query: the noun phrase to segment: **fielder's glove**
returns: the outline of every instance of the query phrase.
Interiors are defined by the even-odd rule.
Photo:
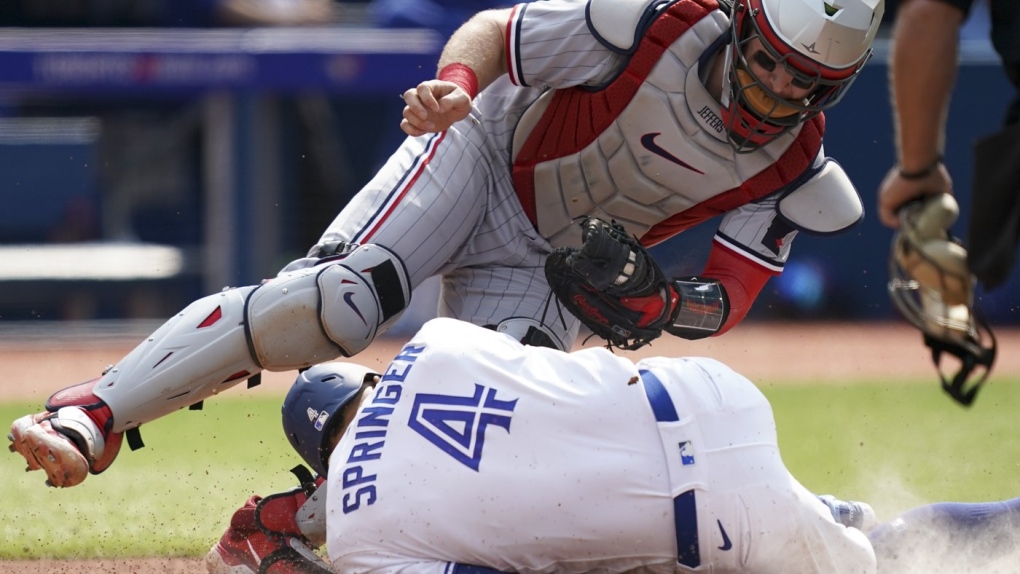
[[[597,335],[605,339],[609,346],[629,350],[636,349],[659,337],[666,326],[671,324],[679,311],[679,296],[645,248],[619,224],[589,218],[582,223],[582,248],[564,247],[555,249],[547,258],[545,272],[549,285],[561,304]]]
[[[996,342],[989,326],[977,310],[973,298],[975,281],[967,266],[967,250],[947,231],[959,215],[958,205],[952,195],[940,194],[913,202],[903,207],[900,213],[901,229],[894,235],[890,259],[890,279],[888,289],[892,301],[903,316],[923,333],[925,344],[929,347],[945,391],[963,405],[970,405],[991,369],[996,353]],[[961,362],[959,372],[948,377],[942,371],[940,362],[944,352],[954,356]],[[969,381],[973,373],[975,381]]]

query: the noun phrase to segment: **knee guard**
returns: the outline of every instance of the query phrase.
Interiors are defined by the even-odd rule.
[[[376,335],[390,326],[409,302],[410,292],[406,271],[400,259],[386,248],[365,245],[350,252],[347,257],[275,278],[261,285],[231,289],[199,299],[167,322],[114,366],[106,371],[91,390],[110,409],[113,421],[103,432],[119,433],[201,401],[259,373],[262,369],[279,370],[302,368],[346,354],[350,356],[364,349]]]
[[[271,370],[299,369],[343,356],[350,357],[363,350],[374,338],[392,325],[409,303],[411,292],[407,273],[400,258],[387,249],[376,245],[365,245],[355,249],[341,259],[332,259],[314,267],[291,272],[268,281],[251,294],[247,302],[246,321],[253,355],[264,368]]]

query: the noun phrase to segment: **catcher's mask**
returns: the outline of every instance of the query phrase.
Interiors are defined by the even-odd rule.
[[[807,119],[837,104],[871,56],[871,45],[884,14],[884,0],[737,0],[731,11],[731,42],[727,50],[729,89],[722,113],[732,147],[739,153],[751,152],[789,131]],[[790,75],[792,84],[807,95],[797,100],[782,97],[765,81],[756,74],[752,62],[769,72],[779,67]],[[748,45],[759,39],[761,46],[752,50]]]
[[[929,347],[944,390],[955,400],[966,407],[970,405],[990,372],[996,355],[997,344],[989,325],[974,305],[973,296],[974,279],[966,265],[966,251],[947,230],[958,214],[956,203],[950,195],[943,194],[906,205],[900,212],[901,229],[894,235],[889,263],[890,275],[888,290],[891,299],[898,311],[923,334],[924,343]],[[943,367],[941,358],[948,353],[960,363],[955,374]]]
[[[321,476],[326,476],[329,456],[332,449],[329,439],[341,419],[339,413],[358,393],[366,382],[370,382],[376,374],[366,367],[352,363],[342,362],[328,362],[313,366],[301,372],[285,397],[282,408],[282,420],[285,433],[292,446],[310,467]]]

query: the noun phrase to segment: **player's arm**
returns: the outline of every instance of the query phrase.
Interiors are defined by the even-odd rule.
[[[799,232],[822,236],[840,233],[859,222],[863,217],[863,205],[859,195],[846,173],[837,163],[820,152],[813,165],[792,184],[774,196],[755,203],[747,204],[725,215],[717,233],[702,276],[719,281],[728,296],[729,315],[717,334],[725,333],[744,318],[769,278],[780,274],[790,253],[793,242]]]
[[[693,340],[723,334],[742,321],[767,281],[778,273],[737,254],[715,242],[701,276],[674,278],[668,283],[666,294],[662,296],[625,298],[622,303],[634,309],[643,311],[641,326],[647,326],[662,316],[669,318],[662,328],[677,337]]]
[[[554,250],[546,260],[545,273],[551,289],[561,305],[612,346],[624,349],[637,349],[661,335],[663,330],[684,338],[697,339],[717,333],[725,323],[729,310],[729,303],[725,289],[718,280],[704,277],[690,277],[668,280],[647,250],[619,224],[590,218],[582,223],[582,248],[565,247]]]
[[[944,145],[946,117],[951,93],[957,74],[958,33],[966,15],[960,8],[939,0],[912,0],[902,4],[898,10],[893,37],[893,54],[891,59],[890,80],[896,129],[896,143],[898,164],[891,169],[880,186],[878,201],[879,219],[886,227],[895,228],[899,225],[898,211],[908,201],[927,194],[952,193],[952,181],[940,159]]]
[[[443,131],[469,114],[474,97],[507,71],[505,53],[507,23],[511,17],[512,9],[482,11],[472,17],[453,34],[442,51],[438,64],[437,78],[423,82],[402,94],[406,104],[400,129],[412,136]]]
[[[798,231],[824,235],[839,233],[860,221],[864,214],[860,196],[839,164],[819,154],[818,161],[791,186],[764,200],[739,207],[724,216],[702,275],[668,280],[646,249],[620,226],[591,218],[582,223],[582,248],[563,247],[552,251],[545,264],[546,279],[561,304],[595,333],[621,349],[636,349],[659,336],[663,330],[681,338],[698,339],[723,333],[742,320],[770,276],[779,274],[790,251],[790,244]]]
[[[678,337],[694,340],[724,333],[743,318],[769,277],[778,273],[753,262],[718,244],[714,245],[702,275],[667,279],[659,266],[635,238],[629,237],[623,229],[596,219],[589,219],[583,226],[583,246],[579,249],[559,248],[547,259],[546,274],[552,289],[562,304],[597,334],[615,346],[626,349],[635,349],[655,338],[664,330]]]
[[[704,278],[718,282],[720,289],[725,296],[728,303],[728,312],[724,320],[714,332],[707,335],[718,335],[726,332],[741,321],[746,315],[760,292],[770,277],[779,274],[733,252],[717,243],[713,243],[706,265],[702,274]]]

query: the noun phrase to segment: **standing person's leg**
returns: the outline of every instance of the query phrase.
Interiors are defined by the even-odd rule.
[[[444,133],[409,139],[370,183],[341,212],[306,258],[292,263],[287,270],[314,263],[326,251],[341,245],[369,243],[384,246],[398,254],[406,265],[412,289],[434,274],[444,276],[438,313],[502,331],[526,343],[553,346],[568,351],[576,336],[579,324],[575,318],[559,308],[544,276],[544,261],[552,247],[538,233],[527,218],[514,191],[505,158],[487,146],[480,128],[463,133],[452,129]]]
[[[512,188],[506,184],[497,186],[491,195],[488,211],[468,243],[456,254],[451,262],[456,268],[444,273],[439,308],[439,315],[456,318],[503,332],[526,344],[552,347],[569,352],[577,336],[580,323],[575,317],[561,307],[552,293],[545,275],[544,264],[552,248],[544,238],[540,237],[526,216]]]
[[[51,486],[75,486],[89,475],[102,473],[116,458],[124,434],[151,420],[202,401],[247,379],[252,386],[263,369],[284,371],[358,353],[397,319],[409,301],[410,289],[403,264],[392,252],[374,244],[356,248],[341,258],[324,259],[320,265],[284,273],[260,285],[231,289],[199,299],[162,325],[154,333],[96,379],[61,390],[49,398],[44,412],[18,418],[8,434],[12,450],[25,457],[29,470],[44,470]]]
[[[484,135],[477,129],[464,133],[451,129],[446,132],[408,139],[389,159],[378,173],[340,212],[305,258],[293,262],[283,269],[287,271],[317,264],[319,258],[335,251],[337,244],[379,244],[395,252],[405,262],[412,289],[429,277],[450,266],[451,259],[468,241],[486,214],[490,194],[496,185],[494,171],[500,168],[484,145]]]

